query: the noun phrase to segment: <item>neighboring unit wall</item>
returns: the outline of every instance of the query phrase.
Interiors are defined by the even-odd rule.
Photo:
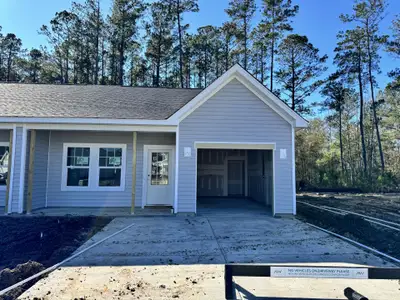
[[[14,136],[15,138],[13,142],[13,163],[12,168],[13,170],[13,174],[11,174],[12,179],[11,186],[12,184],[11,199],[11,212],[19,212],[20,185],[21,164],[23,157],[22,158],[23,136],[23,127],[16,127],[16,131]]]
[[[49,139],[50,131],[45,131],[37,130],[36,134],[35,153],[34,158],[32,194],[32,209],[42,208],[46,206],[46,197],[47,179],[48,157],[49,143]],[[27,159],[28,165],[29,167],[29,159]],[[29,145],[27,148],[29,149]],[[27,171],[28,174],[28,168]]]
[[[9,143],[10,139],[10,130],[0,130],[0,142],[5,142]],[[6,185],[2,186],[0,186],[0,205],[1,207],[5,206],[6,190]],[[2,213],[1,211],[0,214]]]
[[[285,148],[287,152],[287,159],[281,159],[275,154],[275,196],[276,202],[275,213],[293,213],[292,165],[291,161],[292,143],[292,126],[238,81],[234,79],[180,123],[179,128],[179,172],[178,195],[178,212],[196,212],[196,153],[194,146],[195,141],[208,142],[228,142],[239,143],[254,142],[265,143],[276,142],[276,153]],[[191,157],[184,157],[183,150],[185,146],[193,148]]]
[[[47,197],[47,206],[59,207],[63,206],[70,207],[129,207],[131,204],[132,180],[132,150],[133,136],[132,132],[99,132],[95,131],[91,132],[77,131],[52,131],[50,140],[49,163],[49,169]],[[94,143],[127,144],[126,158],[125,191],[61,191],[61,182],[63,163],[62,164],[63,146],[64,143]],[[137,148],[136,197],[135,206],[142,206],[143,162],[143,145],[148,144],[156,145],[163,144],[175,144],[175,133],[144,133],[138,132]]]

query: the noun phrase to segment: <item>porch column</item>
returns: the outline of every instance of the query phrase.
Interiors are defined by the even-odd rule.
[[[137,158],[137,132],[133,132],[133,136],[132,155],[132,190],[131,209],[131,214],[134,214],[135,207],[136,187],[136,178]]]
[[[30,139],[29,157],[28,176],[28,184],[26,208],[26,213],[30,215],[32,208],[32,189],[33,185],[34,159],[35,155],[36,139],[36,130],[31,130]]]
[[[10,130],[9,144],[8,163],[7,177],[6,188],[5,208],[5,214],[8,214],[9,207],[10,191],[10,186],[12,167],[12,159],[13,139],[13,134],[14,134],[13,130]]]

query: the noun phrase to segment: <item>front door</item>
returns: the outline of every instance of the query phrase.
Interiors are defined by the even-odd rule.
[[[147,194],[146,205],[162,205],[171,206],[173,205],[174,191],[174,151],[173,147],[162,147],[159,146],[155,147],[149,147],[147,151],[147,175]]]

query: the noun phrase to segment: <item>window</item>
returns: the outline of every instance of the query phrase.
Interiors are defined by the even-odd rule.
[[[122,155],[122,148],[99,148],[99,156],[99,186],[120,186],[121,182]]]
[[[151,155],[152,155],[151,159],[151,185],[168,185],[169,178],[168,177],[169,157],[169,153],[167,152],[152,152]]]
[[[125,180],[124,181],[125,173],[126,145],[106,144],[64,144],[63,169],[62,191],[98,191],[111,190],[120,191],[124,190]]]
[[[67,147],[67,169],[68,167],[67,174],[67,186],[88,186],[89,182],[89,174],[90,152],[90,148],[86,147],[85,148],[79,147]]]
[[[4,189],[7,184],[8,171],[9,155],[9,143],[7,142],[5,143],[0,143],[0,189]]]

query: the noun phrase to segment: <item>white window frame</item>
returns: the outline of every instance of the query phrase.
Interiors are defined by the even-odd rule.
[[[10,145],[9,142],[0,142],[0,146],[9,147],[10,149]],[[0,191],[6,191],[7,185],[3,185],[1,186],[0,187]],[[9,173],[8,175],[10,175]]]
[[[127,150],[127,144],[89,143],[64,143],[63,146],[62,169],[61,191],[78,191],[83,192],[90,191],[88,192],[99,191],[97,192],[106,191],[125,191],[126,162]],[[69,147],[90,148],[89,171],[89,179],[88,186],[67,186],[67,150]],[[103,168],[99,166],[99,154],[100,148],[122,148],[121,179],[121,185],[113,187],[111,186],[99,186],[99,181],[100,169]]]

